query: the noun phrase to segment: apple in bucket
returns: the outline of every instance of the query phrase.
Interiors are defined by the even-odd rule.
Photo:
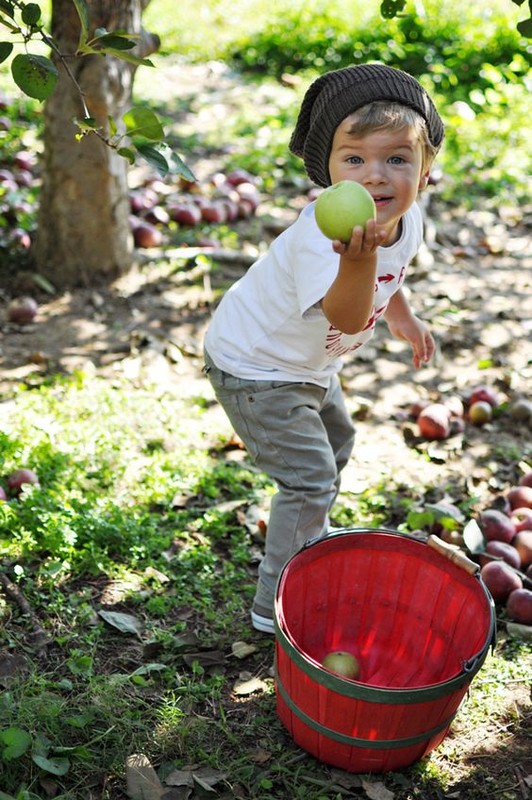
[[[357,659],[350,653],[346,651],[338,651],[330,651],[324,658],[322,662],[323,667],[329,671],[345,678],[354,679],[358,676],[359,670],[359,665]]]
[[[364,228],[369,220],[376,218],[376,209],[374,201],[369,192],[360,184],[354,181],[344,180],[330,186],[320,193],[316,201],[315,210],[316,221],[321,231],[327,238],[344,242],[349,242],[354,226],[360,226]]]

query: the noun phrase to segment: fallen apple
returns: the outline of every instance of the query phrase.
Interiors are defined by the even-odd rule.
[[[511,543],[516,534],[515,524],[505,513],[493,508],[489,508],[480,512],[479,519],[479,524],[486,541],[496,540]]]
[[[517,533],[524,531],[532,531],[532,508],[524,507],[513,509],[510,514],[510,517],[515,526]]]
[[[359,667],[357,659],[350,653],[346,651],[332,651],[325,656],[322,663],[325,669],[342,677],[352,679],[356,678],[359,672]]]
[[[506,610],[509,617],[514,621],[527,625],[532,625],[532,591],[523,588],[519,588],[511,592],[506,601]]]
[[[15,494],[19,494],[22,490],[23,484],[38,485],[39,483],[39,479],[36,473],[32,470],[28,468],[19,468],[8,476],[7,481],[8,488]]]
[[[532,418],[532,402],[525,398],[520,398],[513,402],[508,409],[511,419],[519,423],[531,424]]]
[[[516,535],[512,544],[520,556],[522,567],[523,569],[527,569],[532,563],[532,530],[521,530]]]
[[[450,411],[446,406],[440,403],[431,403],[422,410],[417,419],[417,423],[420,434],[423,438],[431,440],[441,440],[447,438],[450,433]]]
[[[326,188],[318,197],[315,203],[315,217],[319,228],[327,238],[344,242],[349,242],[354,227],[359,226],[364,228],[369,220],[376,218],[376,209],[374,201],[369,192],[360,184],[353,181],[343,180]]]
[[[38,308],[37,302],[31,297],[27,296],[16,298],[9,303],[7,312],[8,320],[18,324],[28,324],[34,321]]]
[[[524,474],[523,474],[519,480],[519,485],[532,487],[532,470],[528,471]]]
[[[497,393],[494,389],[487,385],[477,385],[471,391],[468,400],[469,404],[471,405],[479,401],[486,402],[493,407],[498,407],[499,401]]]
[[[521,486],[515,486],[509,489],[506,495],[512,509],[527,507],[532,509],[532,487],[519,485]]]
[[[481,426],[492,420],[493,415],[492,406],[488,401],[478,400],[471,404],[468,411],[468,418],[474,425]]]
[[[522,588],[522,579],[512,569],[509,565],[502,561],[493,561],[484,565],[480,571],[480,575],[492,596],[494,601],[505,603],[512,591]]]
[[[487,541],[484,553],[479,554],[479,562],[481,567],[492,561],[501,559],[508,564],[516,569],[521,569],[521,558],[517,549],[511,544],[497,540]]]

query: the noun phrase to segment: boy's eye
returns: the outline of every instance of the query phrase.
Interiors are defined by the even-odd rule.
[[[362,163],[362,161],[361,157],[353,155],[354,156],[349,156],[347,159],[348,162],[352,164],[358,164]]]
[[[403,157],[399,156],[393,156],[388,160],[393,164],[397,164],[395,165],[406,163],[406,161]]]

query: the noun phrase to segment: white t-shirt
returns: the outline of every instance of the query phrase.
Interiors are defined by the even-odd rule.
[[[407,267],[419,248],[423,235],[422,216],[419,208],[415,203],[402,218],[402,232],[399,240],[391,246],[378,248],[378,263],[373,312],[364,330],[352,335],[346,334],[331,325],[318,305],[337,276],[340,258],[332,249],[331,241],[321,233],[315,220],[313,202],[302,211],[296,221],[273,242],[267,253],[251,266],[244,276],[226,292],[214,314],[205,338],[205,347],[219,369],[239,377],[254,380],[280,380],[315,383],[327,387],[332,374],[338,371],[343,363],[341,357],[358,349],[372,337],[376,321],[385,311],[392,296],[403,283]]]

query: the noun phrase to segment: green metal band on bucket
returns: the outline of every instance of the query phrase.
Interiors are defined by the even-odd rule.
[[[401,739],[381,740],[371,740],[350,736],[333,730],[317,722],[300,709],[292,700],[276,674],[276,682],[277,688],[283,700],[291,711],[296,715],[299,720],[318,733],[330,739],[346,745],[370,749],[396,749],[409,747],[429,740],[434,736],[447,728],[456,716],[456,712],[437,726],[418,735]]]
[[[374,703],[395,705],[412,704],[439,699],[471,682],[472,678],[482,666],[491,642],[491,636],[482,650],[470,662],[471,666],[459,675],[444,682],[430,686],[415,688],[402,688],[392,689],[375,687],[340,678],[314,664],[293,645],[282,630],[275,613],[274,618],[275,633],[279,644],[297,666],[319,684],[341,695]]]

